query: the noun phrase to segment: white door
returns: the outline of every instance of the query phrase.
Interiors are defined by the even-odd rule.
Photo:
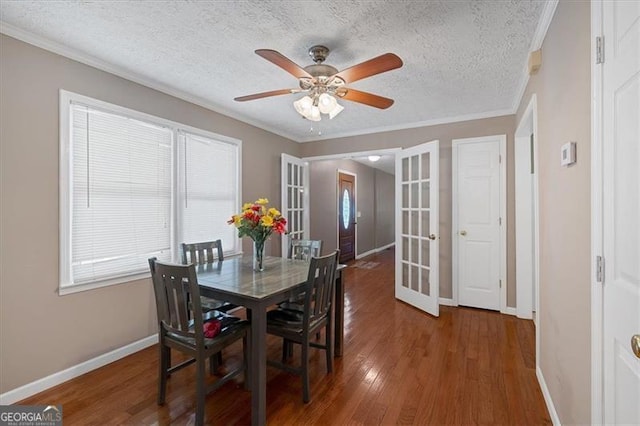
[[[640,424],[640,347],[635,355],[631,347],[632,336],[640,334],[640,165],[640,2],[634,1],[605,2],[603,4],[603,23],[605,47],[605,59],[603,75],[603,241],[605,268],[603,301],[604,305],[603,318],[604,422],[610,424]]]
[[[434,141],[400,151],[396,155],[395,175],[396,179],[396,265],[395,294],[397,298],[435,316],[439,316],[439,302],[438,233],[439,185],[438,181],[439,165],[439,141]]]
[[[501,247],[501,145],[506,138],[502,135],[489,137],[453,140],[452,208],[453,214],[452,226],[453,236],[453,285],[457,290],[457,302],[461,305],[501,311],[501,259],[503,255]]]
[[[281,253],[282,257],[286,257],[288,253],[289,242],[291,238],[296,239],[309,239],[309,233],[309,167],[308,163],[298,158],[283,153],[281,156],[281,198],[282,202],[281,211],[282,215],[287,219],[287,227],[288,235],[282,237],[282,249]]]

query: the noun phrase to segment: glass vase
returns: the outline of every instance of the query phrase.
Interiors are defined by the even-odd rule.
[[[264,249],[265,241],[254,241],[253,248],[253,267],[254,271],[260,272],[264,270]]]

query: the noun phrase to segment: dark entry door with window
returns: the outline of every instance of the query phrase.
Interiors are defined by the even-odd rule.
[[[338,230],[340,257],[340,262],[343,263],[355,258],[355,176],[342,173],[338,173],[338,178],[339,182],[338,186],[339,190],[338,195]]]

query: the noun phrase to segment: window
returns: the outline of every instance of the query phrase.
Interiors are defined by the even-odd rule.
[[[240,141],[217,135],[61,90],[60,99],[61,132],[60,181],[61,228],[60,277],[60,294],[129,281],[148,276],[148,257],[154,257],[166,261],[178,261],[178,243],[203,241],[221,238],[227,255],[240,252],[240,243],[232,228],[225,223],[239,205]]]

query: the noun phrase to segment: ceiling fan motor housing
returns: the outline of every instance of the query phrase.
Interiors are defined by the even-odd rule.
[[[312,60],[317,64],[324,62],[330,51],[326,46],[320,45],[314,45],[309,49],[308,53]]]

